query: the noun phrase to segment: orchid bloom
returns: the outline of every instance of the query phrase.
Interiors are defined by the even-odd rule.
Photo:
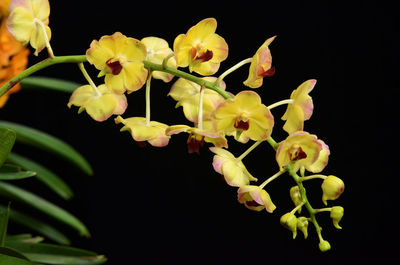
[[[302,167],[309,171],[314,173],[318,173],[322,171],[328,162],[328,158],[330,153],[329,148],[322,140],[317,139],[317,137],[306,132],[302,131],[290,134],[284,141],[280,143],[276,153],[276,159],[279,166],[281,170],[284,170],[284,166],[291,165],[293,170],[296,171]]]
[[[91,85],[85,85],[78,88],[73,92],[67,105],[69,108],[73,105],[81,107],[78,112],[79,114],[84,110],[95,120],[100,122],[105,120],[114,114],[119,115],[124,113],[127,107],[127,100],[125,95],[121,95],[116,93],[107,86],[103,84],[94,89]]]
[[[251,139],[255,141],[265,140],[271,135],[274,124],[274,119],[268,108],[263,104],[262,104],[260,96],[256,93],[252,91],[240,91],[234,98],[225,100],[224,102],[219,105],[214,114],[216,122],[217,130],[219,132],[234,136],[236,140],[244,143]]]
[[[9,31],[14,37],[17,40],[25,45],[29,42],[35,50],[36,57],[40,51],[44,48],[51,37],[51,31],[48,25],[49,23],[50,7],[48,0],[12,0],[9,7],[10,13],[7,23],[7,27]]]
[[[286,121],[283,127],[284,130],[290,134],[297,131],[302,131],[304,128],[304,121],[310,119],[313,112],[313,103],[312,98],[308,95],[314,87],[316,83],[316,79],[312,79],[304,82],[295,90],[292,93],[290,97],[293,101],[290,105],[289,103],[287,109],[281,119]]]
[[[219,68],[220,63],[226,59],[228,55],[228,46],[224,39],[215,33],[217,26],[217,21],[213,18],[208,18],[201,21],[189,29],[187,33],[178,35],[174,41],[174,51],[176,58],[178,67],[185,67],[189,66],[189,70],[205,76],[215,74]]]
[[[170,136],[166,135],[165,131],[168,127],[168,125],[155,121],[146,122],[146,118],[142,117],[132,117],[124,119],[120,116],[114,119],[116,124],[122,123],[124,125],[121,129],[121,131],[129,131],[134,141],[138,142],[142,142],[146,141],[153,146],[158,147],[162,147],[167,146],[169,142]]]
[[[129,93],[139,90],[143,86],[147,79],[148,71],[145,69],[142,61],[146,59],[147,54],[146,47],[143,43],[136,39],[127,37],[119,32],[117,32],[110,36],[108,35],[101,37],[99,41],[93,40],[86,54],[88,61],[96,67],[100,71],[99,76],[105,75],[105,83],[115,91],[121,94],[126,91]]]
[[[212,131],[212,126],[211,122],[203,122],[203,128],[208,126],[208,131],[206,128],[204,129],[195,128],[184,125],[174,125],[167,128],[166,133],[168,135],[172,135],[177,134],[183,132],[190,133],[187,141],[188,147],[188,153],[195,153],[199,154],[199,149],[203,146],[204,142],[212,143],[215,147],[228,147],[226,138],[218,133]]]
[[[257,51],[255,55],[253,56],[249,70],[249,74],[247,80],[244,81],[244,85],[252,88],[256,88],[260,87],[263,83],[263,78],[273,76],[275,72],[275,68],[272,65],[272,56],[270,51],[269,46],[276,36],[273,36],[265,41],[261,47]]]
[[[200,98],[201,86],[195,83],[182,78],[179,78],[172,86],[170,91],[168,95],[177,101],[177,107],[182,106],[185,117],[190,121],[196,123],[198,122],[198,114]],[[223,102],[224,98],[218,93],[210,89],[205,89],[203,99],[203,119],[207,119],[211,118],[213,112],[219,104]],[[205,77],[204,80],[212,82],[215,82],[216,78],[214,77]],[[225,83],[222,81],[220,85],[222,89],[225,89]]]
[[[213,167],[216,172],[223,175],[225,180],[229,186],[240,187],[247,185],[252,181],[257,181],[257,178],[253,177],[248,171],[242,161],[236,158],[233,154],[226,150],[221,148],[214,147],[210,147],[210,150],[215,154],[213,160]]]
[[[272,213],[276,208],[271,199],[269,194],[263,189],[258,186],[252,185],[247,185],[240,187],[237,192],[238,192],[238,201],[243,204],[249,209],[257,211],[261,211],[265,208],[267,212]]]
[[[169,47],[168,42],[163,39],[156,37],[146,37],[140,41],[146,46],[147,54],[146,60],[158,64],[162,64],[164,59],[168,56],[174,52]],[[169,82],[173,79],[174,75],[163,72],[157,71],[153,71],[152,76],[156,79],[160,79],[165,82]],[[176,61],[174,57],[173,57],[168,60],[167,66],[177,69]]]

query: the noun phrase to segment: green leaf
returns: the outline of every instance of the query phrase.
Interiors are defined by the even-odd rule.
[[[9,265],[36,265],[38,264],[22,259],[21,259],[6,255],[0,253],[0,264]]]
[[[39,164],[25,157],[16,154],[11,152],[8,157],[7,161],[18,165],[27,170],[36,172],[36,178],[47,186],[60,196],[65,199],[69,199],[73,197],[73,193],[70,187],[59,177],[51,171]]]
[[[32,76],[30,77],[25,78],[20,82],[23,89],[45,89],[63,92],[69,93],[73,93],[75,89],[83,85],[70,81],[56,78],[44,77]]]
[[[89,237],[90,234],[85,225],[81,221],[71,214],[65,210],[42,198],[30,192],[15,186],[2,181],[0,181],[0,195],[1,195],[10,199],[18,201],[28,205],[61,222],[78,231],[83,236]]]
[[[0,254],[3,254],[9,256],[15,257],[21,259],[28,260],[23,254],[11,248],[7,247],[0,247]]]
[[[41,243],[31,244],[33,243],[10,242],[7,246],[17,250],[31,260],[36,262],[48,264],[57,264],[80,265],[88,265],[103,264],[108,260],[102,255],[98,255],[91,251],[70,247],[64,246],[60,246],[52,244]]]
[[[9,207],[8,205],[5,212],[1,211],[0,212],[0,247],[3,247],[5,242],[7,232],[9,216]]]
[[[21,167],[14,165],[7,164],[3,164],[3,165],[0,169],[0,180],[15,180],[22,179],[34,176],[36,175],[36,172],[30,171],[23,171],[22,172]]]
[[[19,234],[17,235],[7,235],[5,245],[7,245],[9,241],[10,242],[16,241],[17,242],[36,243],[42,242],[45,239],[42,237],[38,236],[32,237],[32,235],[30,234]],[[12,220],[11,217],[10,220]]]
[[[70,240],[66,236],[56,229],[50,225],[40,220],[25,214],[17,211],[13,209],[10,210],[9,217],[10,221],[31,229],[31,230],[39,233],[47,238],[52,240],[57,243],[66,245],[70,244]],[[6,207],[0,204],[0,210],[4,211],[5,208]],[[7,239],[8,241],[8,236]]]
[[[93,171],[90,165],[84,157],[77,151],[71,146],[65,142],[53,136],[41,131],[22,125],[6,121],[0,120],[0,126],[9,128],[15,131],[17,135],[16,140],[18,142],[33,146],[57,155],[70,162],[79,168],[88,175],[92,175]]]
[[[16,133],[13,131],[7,128],[0,128],[0,167],[2,166],[7,157],[11,150],[14,144],[16,137]]]

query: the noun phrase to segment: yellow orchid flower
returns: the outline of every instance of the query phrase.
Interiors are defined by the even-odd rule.
[[[215,171],[223,175],[228,185],[236,187],[241,187],[247,185],[252,181],[257,181],[257,178],[253,177],[248,171],[241,160],[237,159],[233,154],[228,151],[224,149],[215,147],[211,147],[210,150],[215,154],[213,160],[213,167]]]
[[[329,155],[330,154],[329,147],[321,140],[317,139],[317,137],[306,132],[303,131],[290,134],[284,141],[280,143],[276,153],[276,159],[279,166],[282,171],[285,166],[290,164],[292,167],[292,169],[296,171],[303,167],[309,171],[315,173],[321,172],[327,164]]]
[[[94,88],[89,85],[85,85],[80,87],[75,90],[71,96],[67,105],[70,109],[72,105],[80,107],[78,113],[81,113],[84,109],[95,121],[103,121],[107,119],[112,115],[119,115],[124,113],[127,107],[127,100],[125,95],[118,94],[105,85],[104,84]]]
[[[252,91],[241,91],[232,99],[228,99],[219,105],[214,114],[215,119],[218,132],[227,134],[228,135],[233,135],[235,139],[241,142],[247,142],[249,138],[255,141],[265,140],[271,135],[274,124],[274,119],[268,108],[263,104],[262,104],[260,96],[256,93]]]
[[[156,37],[147,37],[140,40],[146,47],[147,51],[147,55],[146,60],[157,64],[162,64],[164,59],[169,55],[173,53],[172,49],[169,47],[168,42],[163,39]],[[165,82],[169,82],[173,79],[174,75],[159,71],[155,71],[151,73],[154,78],[163,80]],[[176,61],[174,57],[173,57],[168,60],[167,66],[177,69]]]
[[[228,46],[224,39],[215,33],[217,26],[217,21],[213,18],[208,18],[201,21],[189,29],[187,33],[178,35],[174,41],[174,51],[176,58],[178,67],[185,67],[189,66],[189,72],[193,71],[202,75],[211,75],[217,72],[221,62],[227,58],[228,54]]]
[[[312,79],[304,82],[295,90],[291,94],[290,98],[294,101],[290,105],[289,103],[286,111],[281,119],[286,121],[283,127],[284,130],[290,134],[296,131],[302,131],[304,128],[304,121],[310,119],[313,112],[313,103],[312,98],[308,95],[314,87],[316,83],[316,79]]]
[[[142,61],[146,59],[147,54],[146,47],[143,43],[136,39],[127,37],[119,32],[117,32],[109,36],[108,35],[101,37],[99,41],[93,40],[86,54],[88,61],[96,67],[100,71],[99,76],[105,75],[105,83],[115,91],[121,94],[126,91],[129,93],[139,90],[143,86],[147,79],[148,71],[145,69]]]
[[[146,118],[142,117],[132,117],[124,119],[120,116],[114,119],[116,124],[122,123],[124,125],[121,129],[121,131],[126,131],[126,130],[130,132],[133,139],[137,142],[142,142],[146,141],[152,145],[156,147],[162,147],[167,146],[169,142],[170,136],[165,134],[165,132],[168,127],[168,125],[155,121],[146,122]]]
[[[7,27],[9,31],[14,37],[17,40],[25,45],[28,43],[35,49],[35,53],[36,57],[40,51],[47,45],[51,37],[51,31],[48,25],[49,23],[50,7],[48,0],[12,0],[9,7],[10,13],[7,23]]]
[[[170,91],[168,95],[177,101],[177,107],[182,106],[185,117],[190,121],[196,123],[198,122],[198,114],[200,98],[201,86],[195,83],[182,78],[179,78],[172,86]],[[213,112],[219,104],[225,100],[220,94],[214,91],[209,89],[205,89],[203,99],[203,119],[207,119],[211,118]],[[213,82],[217,79],[214,77],[206,77],[202,79],[208,81]],[[225,90],[225,83],[221,81],[220,87]]]
[[[248,77],[246,81],[244,81],[244,85],[252,88],[256,88],[260,87],[263,83],[263,78],[273,76],[275,72],[275,68],[272,65],[272,56],[270,51],[269,46],[276,37],[275,36],[266,40],[261,47],[257,50],[256,54],[252,58]]]
[[[257,211],[261,211],[265,208],[267,212],[272,213],[276,208],[271,199],[269,194],[263,189],[258,186],[252,185],[247,185],[240,187],[237,192],[238,192],[238,201],[243,204],[249,209]]]
[[[228,147],[226,138],[218,133],[212,131],[213,128],[211,122],[203,121],[203,129],[196,128],[185,125],[175,125],[171,126],[166,129],[166,135],[172,135],[177,134],[183,132],[190,133],[187,141],[188,149],[188,153],[195,153],[199,154],[199,148],[204,146],[204,142],[212,143],[215,146],[220,148],[223,147]]]

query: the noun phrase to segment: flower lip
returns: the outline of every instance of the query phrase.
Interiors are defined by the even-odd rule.
[[[295,161],[300,160],[306,158],[307,158],[307,154],[304,152],[300,146],[296,147],[294,147],[292,148],[296,151],[292,152],[289,152],[289,157],[291,161]]]
[[[235,120],[234,127],[238,129],[244,130],[245,131],[249,129],[249,121]]]
[[[201,52],[197,55],[195,56],[194,60],[198,60],[202,62],[206,62],[212,59],[213,57],[213,53],[212,51],[207,49],[205,52]]]
[[[261,77],[270,77],[274,76],[275,72],[275,66],[272,66],[271,68],[266,71],[261,67],[258,71],[257,74]]]
[[[112,58],[111,58],[106,61],[106,65],[110,68],[113,75],[117,75],[121,72],[123,68],[120,62],[120,61],[117,60],[117,61],[112,62]]]

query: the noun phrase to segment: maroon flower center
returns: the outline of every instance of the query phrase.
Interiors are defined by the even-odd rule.
[[[106,65],[110,68],[113,75],[117,75],[121,72],[123,67],[122,66],[120,62],[119,61],[111,62],[112,58],[111,57],[108,61],[107,59]]]
[[[307,156],[307,154],[303,151],[301,147],[299,147],[293,152],[289,152],[289,157],[291,161],[295,161],[306,158]]]
[[[201,149],[199,148],[204,146],[204,136],[202,136],[199,140],[195,135],[191,134],[190,134],[187,140],[188,152],[189,154],[194,153],[200,154],[199,150]]]
[[[245,121],[247,122],[240,120],[235,120],[234,126],[236,129],[240,129],[245,131],[249,129],[249,121]]]
[[[197,60],[202,62],[206,62],[212,59],[213,57],[213,53],[212,51],[207,49],[204,53],[204,51],[199,53],[198,54],[198,50],[194,47],[192,47],[191,52],[192,60]]]
[[[245,204],[250,207],[255,207],[262,206],[254,200],[250,200],[252,201],[246,201]]]
[[[274,66],[272,67],[266,71],[261,67],[259,69],[257,74],[259,75],[257,76],[264,77],[270,77],[274,75],[275,73],[275,68]]]

